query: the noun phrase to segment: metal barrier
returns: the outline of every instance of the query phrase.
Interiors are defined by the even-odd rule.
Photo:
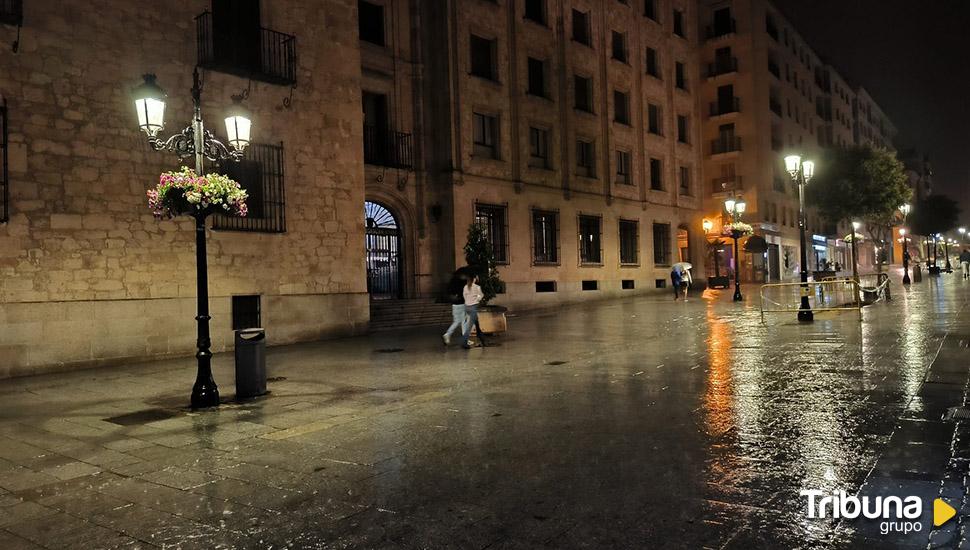
[[[800,307],[800,301],[803,294],[808,296],[811,308],[814,312],[823,311],[838,311],[861,310],[862,303],[859,298],[859,285],[854,279],[828,279],[821,281],[765,284],[761,286],[759,294],[760,298],[761,319],[764,323],[764,313],[797,313]]]
[[[862,294],[862,299],[863,305],[869,305],[877,302],[883,299],[887,301],[891,301],[890,280],[888,273],[873,273],[859,276],[860,282],[860,291]]]

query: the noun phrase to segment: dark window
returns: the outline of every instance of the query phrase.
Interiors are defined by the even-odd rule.
[[[260,4],[258,0],[211,0],[212,12],[205,12],[196,18],[198,65],[248,78],[276,84],[296,84],[296,40],[294,36],[263,28],[260,21]]]
[[[778,40],[778,31],[777,27],[773,18],[770,14],[766,14],[765,22],[767,34],[771,37],[777,42]]]
[[[639,264],[638,222],[633,220],[621,220],[619,222],[619,243],[620,263],[624,265],[635,265]]]
[[[232,330],[240,330],[250,328],[261,328],[260,295],[242,295],[231,297]]]
[[[614,90],[614,121],[620,123],[628,125],[630,123],[629,104],[629,98],[628,94]]]
[[[575,100],[575,108],[587,112],[592,113],[593,98],[592,79],[579,76],[574,76]]]
[[[558,264],[559,260],[558,253],[559,247],[558,224],[558,214],[554,212],[533,210],[533,263],[538,264]]]
[[[8,156],[8,138],[7,115],[7,105],[5,97],[0,105],[0,164],[0,200],[0,224],[9,221],[9,203]]]
[[[572,10],[573,40],[588,46],[591,45],[591,29],[589,13],[585,13],[574,9]]]
[[[650,185],[652,190],[664,190],[662,175],[662,163],[661,159],[651,158],[649,159],[650,177]]]
[[[546,97],[546,85],[545,62],[541,60],[529,57],[528,60],[528,88],[527,93],[531,95]]]
[[[594,291],[598,290],[598,281],[594,280],[583,280],[581,283],[581,289],[584,291]]]
[[[659,289],[666,288],[666,279],[656,279],[655,282],[655,287]]]
[[[712,37],[718,37],[736,32],[736,27],[735,22],[731,15],[731,11],[730,7],[724,7],[714,11],[713,16],[713,27],[708,34]]]
[[[382,46],[385,46],[384,7],[381,5],[373,4],[363,0],[359,0],[358,5],[359,27],[359,36],[361,40]]]
[[[690,169],[683,166],[679,168],[679,193],[683,196],[692,196]]]
[[[546,0],[525,0],[525,19],[527,19],[543,25],[546,25]]]
[[[648,104],[648,132],[657,135],[663,135],[663,129],[661,117],[661,110],[659,106],[652,104]]]
[[[675,9],[673,12],[673,30],[674,34],[681,37],[685,37],[684,26],[684,21],[683,12]]]
[[[659,265],[670,265],[670,250],[671,246],[670,239],[670,224],[653,223],[654,264]]]
[[[660,65],[657,51],[652,48],[647,48],[646,53],[646,72],[647,74],[656,78],[661,78],[660,71]]]
[[[589,216],[579,215],[580,262],[583,264],[598,264],[602,263],[601,249],[601,218],[597,216]]]
[[[472,75],[491,80],[497,80],[496,71],[496,41],[474,35],[470,35],[470,48],[471,70]]]
[[[626,290],[630,290],[635,289],[635,281],[631,279],[623,279],[625,280],[621,280],[621,289]]]
[[[545,169],[549,168],[549,155],[548,130],[533,127],[529,127],[530,158],[528,165],[534,168],[541,168]]]
[[[22,0],[0,0],[0,24],[7,24],[15,26],[19,26],[22,25],[23,15],[23,4]]]
[[[595,177],[595,168],[594,145],[591,141],[577,140],[576,152],[577,158],[577,174],[586,177]]]
[[[658,0],[644,0],[644,16],[655,21],[658,21],[657,15],[656,2]]]
[[[626,42],[626,38],[625,34],[616,31],[612,31],[612,58],[625,63],[629,60],[628,59]]]
[[[285,232],[285,211],[283,157],[283,144],[275,145],[252,143],[246,149],[244,157],[241,161],[228,161],[220,165],[222,171],[237,182],[249,195],[246,201],[248,212],[246,217],[215,215],[212,229],[278,233]]]
[[[535,281],[535,292],[540,293],[556,292],[556,281]]]
[[[489,242],[492,248],[496,263],[508,263],[508,249],[506,211],[506,207],[502,206],[482,204],[475,204],[475,223],[482,227]]]
[[[689,120],[687,116],[683,115],[678,115],[677,118],[678,138],[678,142],[686,144],[690,143],[689,142]]]
[[[675,84],[677,88],[683,90],[687,90],[687,83],[685,73],[685,68],[684,64],[680,62],[675,62]]]
[[[473,113],[473,155],[493,159],[498,158],[497,140],[498,122],[497,117],[477,113]]]
[[[632,183],[631,174],[631,153],[627,151],[616,150],[616,181],[618,184],[629,185]]]

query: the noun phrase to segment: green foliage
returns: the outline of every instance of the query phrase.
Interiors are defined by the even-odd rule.
[[[930,236],[940,233],[945,233],[957,226],[960,213],[960,209],[956,201],[944,195],[931,195],[915,204],[909,218],[911,234],[926,236]]]
[[[464,248],[466,262],[473,274],[478,276],[484,296],[482,303],[486,304],[500,292],[504,291],[504,285],[499,276],[495,263],[494,252],[483,227],[473,222],[469,227],[466,244]]]
[[[844,149],[830,149],[823,161],[818,164],[815,176],[806,187],[807,200],[819,210],[820,215],[828,221],[836,223],[844,221],[861,220],[869,226],[889,227],[895,222],[899,206],[910,201],[912,194],[903,164],[892,151],[864,146],[857,146]]]

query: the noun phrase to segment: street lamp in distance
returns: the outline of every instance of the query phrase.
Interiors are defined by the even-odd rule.
[[[742,301],[743,297],[740,290],[740,261],[738,240],[744,234],[740,230],[732,226],[731,235],[734,241],[734,253],[735,291],[733,297],[733,301]],[[731,215],[732,225],[741,221],[741,217],[746,209],[746,202],[741,198],[728,197],[724,202],[725,210]]]
[[[907,229],[903,228],[900,228],[899,232],[903,240],[903,245],[902,258],[904,270],[904,274],[902,282],[905,286],[911,284],[911,280],[909,274],[909,263],[910,257],[908,247]],[[903,222],[906,222],[908,215],[911,210],[911,204],[905,203],[898,208],[903,215]]]
[[[798,320],[804,322],[812,322],[814,318],[809,302],[809,298],[806,239],[806,219],[805,210],[804,187],[812,178],[814,174],[814,161],[804,160],[798,155],[788,155],[784,160],[786,168],[794,183],[798,186],[799,196],[799,222],[800,250],[801,300],[798,312]]]

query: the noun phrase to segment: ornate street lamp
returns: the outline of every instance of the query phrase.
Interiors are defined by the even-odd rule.
[[[799,155],[788,155],[784,160],[786,168],[794,183],[798,186],[799,194],[799,218],[801,277],[801,301],[798,313],[798,320],[804,322],[812,322],[814,318],[809,302],[808,274],[807,267],[806,232],[806,222],[804,192],[804,186],[810,181],[814,174],[814,162],[809,160],[803,161]]]
[[[907,232],[905,228],[901,228],[899,231],[903,239],[903,251],[902,258],[904,270],[904,274],[902,282],[905,285],[911,284],[909,273],[909,264],[910,258],[908,246]],[[901,205],[899,209],[903,216],[903,222],[905,222],[911,209],[911,204],[906,203]]]
[[[741,217],[746,209],[746,202],[741,198],[728,197],[724,202],[726,211],[731,215],[732,225],[731,235],[734,241],[734,251],[735,291],[733,297],[733,301],[742,301],[743,299],[740,289],[740,261],[738,240],[744,233],[733,225],[740,223]]]
[[[193,72],[193,87],[191,91],[194,109],[192,123],[184,129],[165,140],[158,139],[158,134],[164,127],[166,94],[156,83],[156,77],[152,74],[144,74],[144,82],[133,90],[132,98],[135,104],[140,129],[147,134],[149,143],[155,151],[172,151],[180,158],[194,158],[196,175],[203,176],[204,158],[214,162],[221,160],[240,160],[250,141],[251,118],[240,103],[240,97],[234,97],[234,104],[225,120],[229,147],[216,139],[212,133],[204,128],[201,111],[201,98],[202,86],[198,68]],[[212,376],[209,325],[207,266],[205,229],[205,220],[209,212],[200,211],[194,215],[196,226],[197,296],[197,376],[191,395],[191,407],[196,408],[217,406],[219,402],[218,388]]]
[[[943,240],[944,248],[944,252],[946,260],[945,265],[945,269],[947,273],[952,273],[952,268],[949,251],[949,246],[953,240],[949,238],[944,238]]]

